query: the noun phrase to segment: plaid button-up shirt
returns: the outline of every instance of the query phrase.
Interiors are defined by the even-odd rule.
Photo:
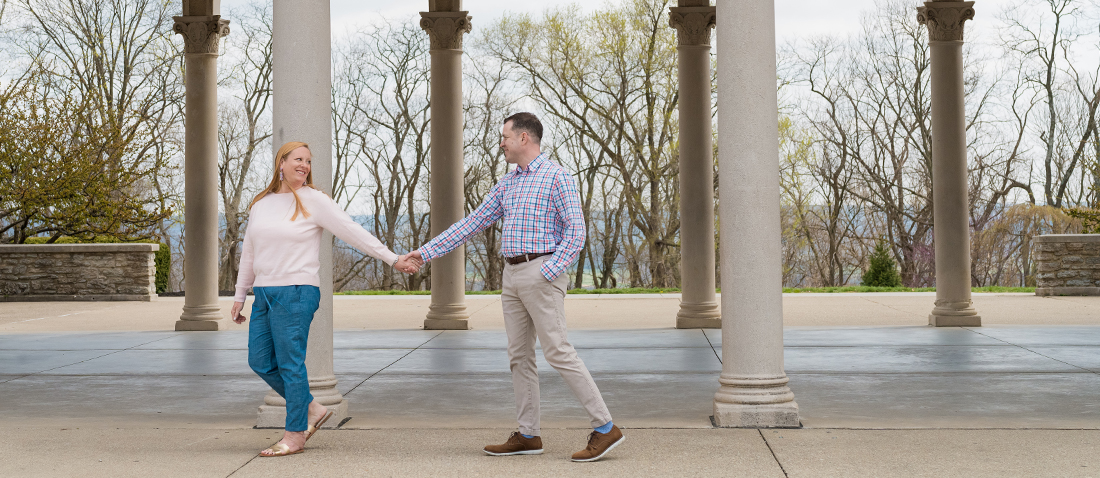
[[[564,168],[550,160],[547,153],[541,153],[525,168],[518,167],[503,177],[490,191],[483,203],[474,211],[420,248],[424,261],[446,254],[502,218],[502,256],[513,257],[529,253],[553,252],[552,256],[541,265],[541,272],[547,280],[552,281],[574,262],[585,243],[586,231],[578,191],[574,180]]]

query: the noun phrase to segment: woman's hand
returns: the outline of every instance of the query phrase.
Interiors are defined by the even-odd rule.
[[[247,320],[246,316],[241,315],[241,312],[244,306],[244,302],[234,302],[230,315],[234,323],[241,324]]]
[[[394,265],[395,269],[405,273],[410,274],[418,272],[423,263],[422,261],[410,254],[399,256],[398,260]]]

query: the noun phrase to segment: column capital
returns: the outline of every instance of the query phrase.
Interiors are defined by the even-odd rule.
[[[964,22],[974,18],[973,1],[961,2],[926,1],[925,6],[916,8],[918,12],[917,21],[928,28],[930,41],[934,42],[945,41],[963,41]]]
[[[220,38],[229,34],[229,20],[222,19],[220,15],[213,15],[209,16],[174,16],[173,31],[184,36],[186,54],[217,54],[219,50],[219,42]]]
[[[421,12],[420,26],[429,34],[431,45],[430,50],[462,50],[463,33],[469,33],[472,29],[472,16],[468,16],[468,11],[461,11],[457,12]]]
[[[700,7],[670,7],[669,20],[670,26],[677,30],[679,46],[709,46],[711,31],[716,25],[716,6],[702,6]]]

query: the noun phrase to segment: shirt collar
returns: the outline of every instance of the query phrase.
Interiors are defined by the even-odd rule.
[[[542,152],[530,163],[528,164],[527,168],[523,168],[517,165],[516,172],[521,174],[531,172],[537,171],[548,159],[548,153]]]

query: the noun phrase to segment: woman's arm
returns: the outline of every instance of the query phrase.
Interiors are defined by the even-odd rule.
[[[400,257],[387,247],[373,235],[356,222],[333,200],[322,193],[318,192],[317,207],[309,210],[316,216],[316,222],[342,240],[362,252],[377,259],[381,260],[388,265],[394,265]]]
[[[247,290],[252,287],[255,279],[255,272],[253,266],[254,257],[251,239],[251,227],[246,227],[245,235],[243,241],[243,247],[238,269],[237,282],[235,288],[235,302],[244,302],[247,296]]]
[[[241,257],[239,264],[237,281],[235,289],[234,305],[231,310],[231,315],[230,319],[239,324],[245,321],[246,317],[240,314],[247,296],[247,290],[254,284],[255,276],[253,265],[254,256],[253,251],[250,232],[251,228],[246,226],[245,236],[243,240],[243,245]]]

